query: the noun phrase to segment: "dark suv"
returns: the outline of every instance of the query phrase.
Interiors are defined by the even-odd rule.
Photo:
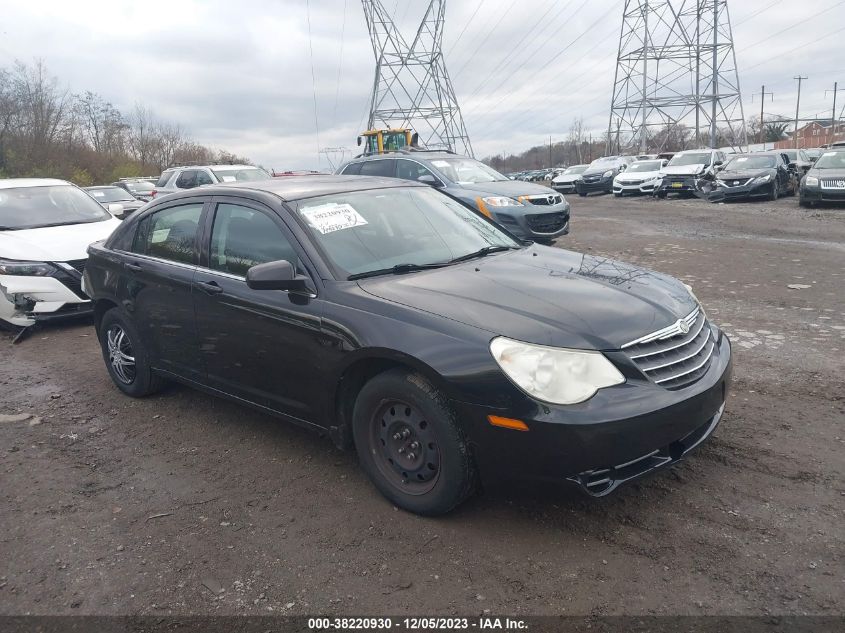
[[[613,180],[631,164],[637,160],[632,156],[609,156],[594,160],[575,182],[575,188],[580,197],[585,197],[590,193],[596,192],[605,193],[613,193]]]
[[[512,180],[477,160],[449,152],[417,150],[407,150],[384,155],[361,156],[338,168],[337,174],[392,177],[428,184],[469,206],[497,222],[518,237],[544,242],[569,233],[570,205],[560,193],[539,184]]]

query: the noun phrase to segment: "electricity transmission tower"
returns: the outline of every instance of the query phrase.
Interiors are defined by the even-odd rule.
[[[409,46],[380,0],[362,0],[365,15],[376,61],[376,68],[368,122],[369,129],[380,127],[411,127],[419,136],[420,144],[426,147],[446,149],[471,156],[473,152],[451,81],[447,72],[442,52],[442,40],[445,21],[445,0],[430,0],[414,38]]]
[[[660,150],[670,143],[684,147],[698,147],[706,143],[712,148],[725,144],[737,148],[747,144],[747,134],[727,0],[625,0],[608,129],[608,154],[614,147],[619,151],[636,148],[643,154],[647,149]]]

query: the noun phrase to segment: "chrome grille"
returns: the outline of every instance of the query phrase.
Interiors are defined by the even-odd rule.
[[[837,179],[835,178],[820,178],[822,188],[828,189],[832,189],[845,190],[845,179],[841,178]]]
[[[526,201],[534,205],[553,206],[563,202],[563,197],[558,194],[544,194],[542,195],[532,195],[521,197]]]
[[[624,345],[622,348],[645,375],[659,385],[671,390],[683,388],[699,380],[708,370],[716,343],[704,312],[697,308],[686,317],[667,327]]]
[[[751,182],[752,178],[742,179],[725,180],[719,181],[723,186],[727,187],[731,187],[746,186]]]

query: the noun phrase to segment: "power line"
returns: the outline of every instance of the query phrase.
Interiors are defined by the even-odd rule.
[[[455,47],[459,42],[471,23],[473,22],[477,14],[484,4],[486,0],[481,0],[478,4],[475,10],[472,15],[466,23],[455,41],[446,53],[446,56],[450,56]]]
[[[487,39],[482,39],[477,48],[473,52],[467,60],[454,75],[456,78],[484,46],[488,45]],[[504,19],[516,4],[517,0],[513,0],[506,11],[501,14],[499,19],[489,32],[488,34],[494,31]]]
[[[317,98],[316,89],[316,80],[314,66],[312,38],[310,14],[310,0],[306,0],[306,11],[309,45],[309,54],[312,83],[312,89],[314,110],[315,132],[317,151],[317,160],[319,166],[320,154],[319,125],[318,120]]]
[[[336,122],[337,107],[339,98],[339,93],[343,62],[343,57],[345,33],[346,24],[347,6],[348,0],[344,0],[343,17],[339,57],[338,70],[336,82],[336,91],[333,110],[332,127],[333,128]]]
[[[543,21],[546,17],[555,7],[555,1],[553,0],[546,12],[533,24],[529,27],[521,39],[515,44],[510,53],[506,54],[504,61],[504,65],[498,65],[477,85],[468,98],[471,98],[487,87],[486,84],[489,79],[495,76],[500,76],[515,58],[522,44],[529,35],[538,35],[546,30],[550,26],[554,26],[554,20],[571,4],[571,0],[565,4],[561,10],[551,19],[547,21],[539,33],[534,33],[535,27]],[[497,86],[489,92],[493,92],[506,82],[519,68],[509,73]],[[528,55],[529,58],[541,50],[549,40],[550,38],[543,42],[538,48]],[[552,35],[557,35],[554,31]]]
[[[768,5],[746,16],[737,22],[733,26],[735,27],[740,25],[755,17],[761,13],[782,2],[784,0],[776,0]]]
[[[590,33],[591,29],[597,24],[604,19],[613,11],[617,10],[617,6],[612,6],[591,24],[584,29],[576,38],[549,59],[541,66],[527,77],[525,83],[529,82],[538,74],[544,70],[555,61],[573,45],[581,39]],[[507,94],[489,107],[482,111],[482,114],[494,110],[506,100],[513,95]],[[522,103],[526,97],[524,97],[516,103]],[[519,92],[525,92],[524,88]]]
[[[841,1],[825,9],[814,13],[809,17],[794,23],[787,27],[760,40],[748,46],[744,47],[741,51],[745,51],[782,34],[794,28],[812,20],[816,20],[821,15],[841,5],[845,4],[845,0],[841,0]]]

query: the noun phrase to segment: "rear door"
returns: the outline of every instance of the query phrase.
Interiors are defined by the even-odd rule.
[[[139,331],[153,366],[193,380],[200,380],[204,372],[199,361],[192,291],[193,279],[197,269],[199,239],[199,229],[203,224],[207,201],[201,198],[189,198],[175,201],[143,219],[139,224],[123,266],[121,289],[123,303]]]
[[[277,290],[253,290],[246,285],[245,276],[250,266],[285,259],[313,280],[316,276],[307,266],[299,244],[277,213],[260,203],[240,198],[214,197],[212,211],[208,216],[202,263],[194,281],[194,297],[200,350],[210,386],[304,421],[315,419],[314,407],[326,391],[321,376],[322,360],[327,352],[324,338],[321,334],[320,301],[317,297]]]

